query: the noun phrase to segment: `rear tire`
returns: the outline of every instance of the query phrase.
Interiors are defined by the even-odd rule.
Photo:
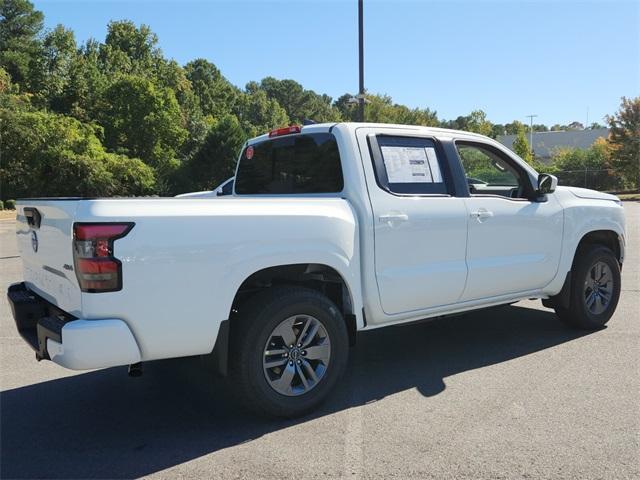
[[[294,417],[302,415],[314,409],[326,399],[345,370],[348,356],[348,333],[342,314],[333,302],[317,291],[298,287],[274,287],[255,295],[241,308],[239,316],[232,325],[230,343],[231,380],[241,401],[250,409],[262,414],[283,417]]]
[[[579,249],[575,258],[572,272],[569,308],[555,307],[556,312],[561,321],[573,327],[582,329],[593,330],[602,328],[609,321],[615,310],[619,299],[621,287],[620,265],[612,251],[608,248],[601,245],[588,245]]]

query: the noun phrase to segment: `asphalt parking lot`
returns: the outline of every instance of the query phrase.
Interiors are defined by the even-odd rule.
[[[553,313],[534,300],[453,318],[360,334],[344,383],[321,410],[308,417],[292,421],[260,419],[239,408],[229,392],[227,382],[208,373],[195,358],[149,363],[142,378],[128,378],[125,367],[86,372],[70,372],[49,362],[38,363],[18,335],[3,292],[0,302],[0,477],[5,478],[123,478],[149,476],[161,478],[387,478],[414,479],[437,478],[531,478],[620,479],[640,477],[640,203],[625,203],[628,225],[627,257],[623,271],[623,291],[617,312],[605,330],[588,333],[563,328]],[[12,220],[0,220],[0,288],[22,279]]]

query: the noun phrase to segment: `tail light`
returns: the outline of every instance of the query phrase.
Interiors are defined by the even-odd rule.
[[[91,293],[117,291],[122,288],[122,268],[121,263],[114,255],[114,241],[127,235],[134,225],[133,223],[74,223],[74,239],[73,246],[75,270],[81,291]]]

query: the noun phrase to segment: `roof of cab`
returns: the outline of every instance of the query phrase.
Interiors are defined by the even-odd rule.
[[[426,134],[444,136],[458,136],[473,137],[487,139],[488,137],[472,132],[434,127],[411,125],[379,123],[343,122],[332,122],[328,123],[320,123],[301,126],[301,133],[327,132],[332,128],[343,127],[352,130],[359,128],[396,128],[405,130],[410,129],[422,132]],[[246,142],[246,146],[270,139],[269,132],[250,139]]]

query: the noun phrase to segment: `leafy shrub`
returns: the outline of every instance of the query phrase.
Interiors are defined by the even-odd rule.
[[[0,168],[0,176],[3,180],[3,197],[19,198],[29,196],[87,196],[140,195],[152,193],[155,188],[155,171],[140,160],[106,152],[97,136],[97,128],[89,124],[84,124],[73,118],[41,111],[8,110],[0,111],[0,123],[4,163]]]
[[[0,199],[0,211],[4,210],[4,204]]]
[[[15,210],[16,206],[16,201],[12,199],[9,199],[4,202],[4,208],[8,210]]]
[[[106,154],[104,158],[106,169],[111,175],[113,183],[109,193],[115,195],[141,196],[155,194],[156,186],[156,174],[153,168],[146,164],[141,160],[120,155],[112,154]]]
[[[564,185],[582,187],[600,190],[616,190],[622,187],[620,175],[616,174],[611,168],[610,153],[608,143],[603,139],[598,139],[589,149],[582,149],[567,147],[558,149],[553,152],[551,165],[541,170],[558,176],[560,184]]]

